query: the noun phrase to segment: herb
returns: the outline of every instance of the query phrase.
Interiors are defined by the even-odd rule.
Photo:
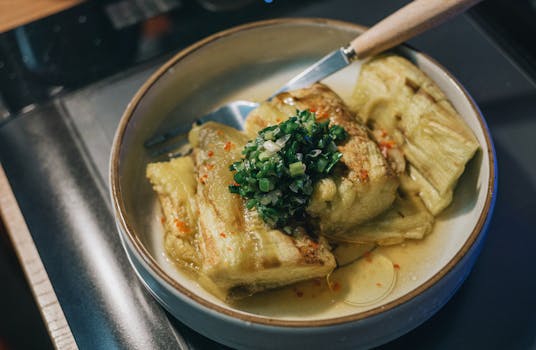
[[[330,174],[334,166],[343,155],[337,151],[336,144],[347,139],[347,132],[339,125],[329,126],[329,121],[318,123],[314,113],[304,109],[304,111],[296,111],[296,115],[281,124],[270,126],[260,131],[256,139],[248,142],[243,149],[244,158],[230,166],[230,171],[235,171],[234,178],[236,183],[229,186],[230,192],[238,194],[246,199],[246,208],[251,209],[256,208],[262,219],[272,227],[281,227],[288,233],[290,229],[288,225],[291,219],[304,219],[305,209],[312,193],[314,183]]]

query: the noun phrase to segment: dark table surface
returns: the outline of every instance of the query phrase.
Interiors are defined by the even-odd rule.
[[[78,345],[82,348],[186,348],[201,349],[222,347],[197,334],[167,315],[142,287],[128,264],[116,233],[107,192],[107,164],[113,133],[123,110],[134,92],[165,58],[161,56],[89,85],[75,88],[17,117],[0,127],[0,161],[6,172]],[[411,41],[414,47],[433,56],[456,76],[478,103],[489,125],[497,153],[499,186],[495,211],[482,252],[471,274],[455,296],[432,318],[410,333],[381,347],[387,349],[414,348],[454,349],[523,349],[536,348],[536,283],[533,257],[536,243],[536,88],[524,72],[467,16],[462,16]],[[301,2],[299,6],[278,12],[276,16],[328,17],[369,25],[402,5],[404,1],[367,0],[363,1],[338,0]]]

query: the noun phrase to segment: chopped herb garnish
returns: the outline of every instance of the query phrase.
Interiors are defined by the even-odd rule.
[[[230,170],[235,172],[234,177],[235,183],[229,186],[229,191],[238,194],[246,199],[246,209],[252,209],[256,208],[263,220],[273,227],[288,228],[288,224],[291,219],[300,220],[304,218],[306,206],[313,191],[314,183],[330,174],[334,166],[343,155],[337,150],[336,144],[347,139],[347,132],[339,125],[329,126],[329,121],[318,123],[314,113],[304,110],[280,124],[267,127],[259,132],[256,139],[248,142],[243,149],[244,158],[230,166]]]

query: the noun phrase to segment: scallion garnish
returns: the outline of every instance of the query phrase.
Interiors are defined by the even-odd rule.
[[[305,213],[305,209],[312,193],[314,183],[330,174],[334,166],[343,155],[337,151],[336,144],[347,139],[347,133],[340,125],[329,126],[329,121],[318,123],[314,113],[305,110],[299,111],[286,121],[278,125],[270,126],[260,131],[256,139],[247,143],[243,150],[244,158],[230,166],[230,170],[235,172],[234,179],[236,183],[229,186],[229,191],[238,194],[246,199],[246,209],[252,209],[256,208],[263,220],[273,227],[287,227],[291,219],[303,220]]]

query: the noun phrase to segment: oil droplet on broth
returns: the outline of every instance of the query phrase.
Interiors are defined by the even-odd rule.
[[[344,302],[357,306],[368,306],[379,302],[389,295],[395,286],[397,277],[397,273],[391,260],[381,254],[375,253],[371,253],[365,258],[359,260],[354,263],[336,270],[331,276],[331,280],[336,280],[340,281],[342,287],[341,294],[344,295]]]

